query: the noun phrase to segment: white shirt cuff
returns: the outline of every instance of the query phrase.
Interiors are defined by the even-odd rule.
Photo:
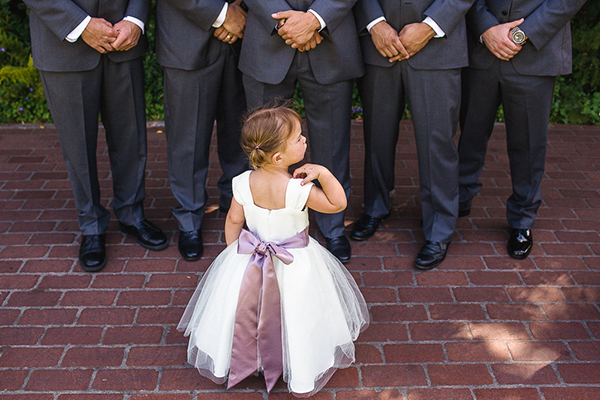
[[[228,9],[228,4],[226,1],[219,15],[215,21],[212,25],[212,27],[217,28],[221,27],[225,20]]]
[[[382,21],[386,21],[385,17],[382,16],[372,21],[372,22],[368,24],[366,28],[368,28],[367,29],[369,33],[373,26]]]
[[[436,35],[435,34],[434,38],[440,38],[445,36],[445,33],[434,20],[430,17],[426,17],[423,22],[427,24],[434,30]]]
[[[145,24],[140,20],[134,17],[130,16],[126,16],[123,20],[131,22],[137,25],[141,29],[142,33],[143,35],[145,31]]]
[[[72,43],[76,41],[81,35],[91,20],[91,17],[88,15],[76,28],[67,35],[65,39],[69,42]]]
[[[311,9],[309,9],[308,12],[310,12],[316,17],[320,24],[320,27],[319,32],[325,28],[326,26],[326,24],[322,17],[315,11]]]

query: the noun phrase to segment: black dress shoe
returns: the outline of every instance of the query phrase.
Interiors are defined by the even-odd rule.
[[[426,241],[426,242],[419,252],[415,260],[414,266],[419,269],[425,270],[429,270],[434,268],[438,266],[445,259],[450,242],[445,243]]]
[[[378,228],[380,223],[385,217],[379,218],[370,216],[366,214],[362,214],[355,224],[351,233],[351,238],[358,241],[362,241],[367,239],[373,236],[376,232]]]
[[[146,219],[145,219],[133,225],[126,225],[120,222],[119,223],[119,227],[122,232],[127,234],[131,234],[135,236],[139,244],[143,247],[152,250],[160,250],[165,249],[168,245],[168,240],[164,233],[156,226]]]
[[[471,209],[469,208],[467,209],[459,209],[458,214],[458,216],[459,218],[469,216],[471,212]]]
[[[351,257],[351,246],[348,238],[344,235],[332,238],[325,238],[326,242],[326,246],[329,251],[337,258],[343,263],[349,262]]]
[[[180,231],[179,236],[178,245],[178,249],[184,260],[189,261],[193,261],[197,260],[202,256],[203,252],[203,243],[202,239],[201,230],[196,230],[192,231]]]
[[[516,259],[523,259],[527,258],[531,251],[533,244],[532,234],[531,230],[527,229],[516,229],[512,228],[508,242],[508,252],[510,256]]]
[[[105,234],[100,234],[98,235],[82,235],[81,243],[79,251],[79,261],[82,269],[88,272],[96,272],[101,270],[106,265],[107,259],[105,247]]]

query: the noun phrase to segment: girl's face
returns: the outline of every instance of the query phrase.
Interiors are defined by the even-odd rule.
[[[302,134],[301,126],[298,120],[295,125],[292,133],[287,140],[287,145],[285,150],[281,153],[287,158],[290,165],[297,163],[303,160],[307,148],[306,139]]]

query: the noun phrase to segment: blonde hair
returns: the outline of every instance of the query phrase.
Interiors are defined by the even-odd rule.
[[[290,108],[283,106],[261,108],[254,111],[245,118],[241,131],[240,143],[243,150],[248,157],[251,164],[255,169],[262,167],[271,162],[270,158],[275,152],[285,150],[287,142],[293,131],[297,123],[300,123],[300,116]]]

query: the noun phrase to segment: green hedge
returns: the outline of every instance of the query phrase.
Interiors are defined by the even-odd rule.
[[[31,61],[27,13],[24,3],[17,0],[0,0],[0,123],[33,122],[47,122],[51,120],[38,74]],[[600,125],[600,1],[588,1],[572,21],[573,37],[573,74],[558,78],[556,86],[550,123],[593,124]],[[162,120],[164,116],[163,107],[162,73],[153,51],[149,51],[145,57],[146,107],[148,120]],[[362,113],[360,100],[355,89],[353,101],[353,117],[360,117]],[[152,47],[154,38],[154,19],[152,15],[147,31]],[[298,110],[303,113],[301,92],[297,91],[296,98]],[[503,120],[502,109],[498,114],[498,121]]]

